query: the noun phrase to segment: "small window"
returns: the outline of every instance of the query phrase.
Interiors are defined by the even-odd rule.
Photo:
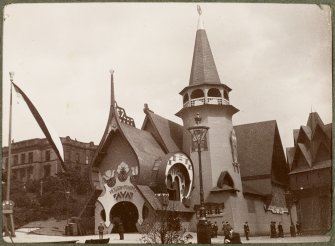
[[[224,91],[224,99],[228,100],[229,102],[229,96],[227,91]]]
[[[247,199],[247,205],[249,214],[250,213],[254,213],[256,212],[255,207],[255,201],[251,199]]]
[[[185,94],[183,98],[183,102],[184,104],[189,101],[189,97],[188,94]]]
[[[51,172],[51,166],[49,165],[45,165],[44,168],[44,177],[46,177],[50,176]]]
[[[76,163],[79,163],[80,159],[80,157],[79,153],[76,153]]]
[[[28,155],[28,162],[31,163],[33,162],[33,152],[29,152]]]
[[[86,155],[86,162],[84,163],[89,164],[89,157],[90,156]]]
[[[45,153],[45,159],[46,161],[50,161],[50,150],[46,150]]]
[[[24,179],[26,176],[26,171],[23,167],[21,170],[20,168],[20,179]]]
[[[16,165],[18,164],[18,155],[14,155],[13,160],[13,164]]]
[[[28,178],[31,179],[33,178],[33,166],[29,166],[31,167],[28,167]]]
[[[27,163],[26,162],[26,155],[27,154],[23,153],[21,155],[21,164]]]

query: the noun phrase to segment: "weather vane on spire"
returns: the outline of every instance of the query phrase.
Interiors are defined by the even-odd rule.
[[[202,13],[202,11],[200,5],[197,5],[197,10],[199,15],[203,14]]]

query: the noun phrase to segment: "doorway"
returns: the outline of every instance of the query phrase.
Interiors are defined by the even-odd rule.
[[[134,232],[138,232],[136,225],[137,222],[139,217],[137,208],[133,203],[126,201],[121,201],[123,202],[119,202],[112,207],[110,214],[110,220],[114,225],[112,232],[118,233],[118,225],[121,221],[124,227],[124,232],[127,233]]]

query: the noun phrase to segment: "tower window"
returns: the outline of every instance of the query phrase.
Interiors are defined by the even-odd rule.
[[[224,91],[224,99],[228,100],[229,102],[229,96],[227,91]]]
[[[191,99],[201,98],[204,97],[204,93],[201,89],[197,89],[193,91],[191,95]]]
[[[215,88],[210,88],[212,89],[209,89],[207,94],[209,98],[210,97],[221,97],[221,93],[220,93],[219,89]]]
[[[185,94],[183,98],[183,102],[184,104],[189,101],[189,97],[188,94]]]

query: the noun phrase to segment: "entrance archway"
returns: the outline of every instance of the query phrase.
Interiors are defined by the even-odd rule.
[[[120,221],[121,221],[124,227],[125,232],[137,232],[136,224],[138,220],[139,216],[138,211],[136,207],[133,203],[126,201],[121,201],[123,202],[119,202],[113,206],[110,212],[110,221],[115,224],[114,225],[112,232],[116,232],[118,231],[117,226]]]

